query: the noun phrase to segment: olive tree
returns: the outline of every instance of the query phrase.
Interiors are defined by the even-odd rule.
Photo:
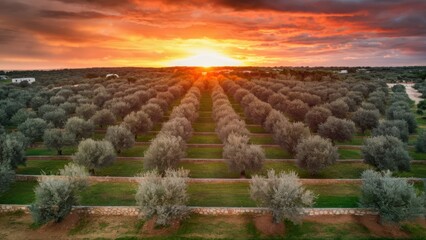
[[[379,111],[375,110],[367,110],[360,108],[354,114],[353,113],[352,120],[361,131],[363,134],[366,130],[370,130],[376,127],[379,123],[380,114]]]
[[[97,125],[101,128],[105,127],[103,126],[113,125],[116,121],[115,117],[111,111],[107,109],[103,109],[99,111],[98,111],[91,117],[91,121],[96,125]]]
[[[333,143],[336,141],[342,141],[340,142],[351,140],[353,136],[355,133],[355,124],[350,120],[342,119],[331,116],[327,120],[327,121],[319,126],[318,132],[320,136],[331,139]]]
[[[226,160],[231,171],[238,172],[244,177],[247,171],[258,171],[262,169],[263,163],[265,159],[265,154],[263,150],[260,146],[256,145],[252,145],[248,143],[250,139],[246,136],[243,136],[231,133],[228,137],[228,139],[223,149],[223,158]]]
[[[367,208],[372,208],[379,212],[381,223],[399,223],[402,221],[415,218],[420,214],[424,212],[425,208],[423,204],[424,198],[424,193],[420,195],[417,192],[414,186],[405,179],[392,177],[391,172],[390,171],[382,172],[376,172],[372,170],[367,170],[362,173],[363,184],[361,189],[362,193],[360,202],[361,206]]]
[[[44,134],[43,136],[43,140],[44,144],[47,148],[52,148],[57,150],[57,155],[62,155],[62,148],[66,146],[70,146],[75,144],[75,135],[66,131],[67,130],[59,129],[47,129]]]
[[[59,222],[65,218],[71,211],[73,206],[78,204],[78,193],[87,186],[87,173],[85,169],[75,165],[69,164],[61,171],[62,178],[58,178],[53,176],[49,176],[43,175],[39,181],[39,185],[35,189],[35,202],[31,204],[29,208],[34,222],[38,225],[44,224],[50,221]]]
[[[124,118],[123,123],[135,136],[135,140],[137,138],[137,134],[140,133],[145,133],[152,129],[153,125],[152,121],[151,120],[147,114],[142,111],[137,111],[139,112],[133,112],[129,114]]]
[[[117,153],[121,153],[121,150],[131,148],[135,143],[134,135],[126,128],[122,126],[109,126],[107,130],[105,137],[107,141],[111,142],[117,152]]]
[[[28,110],[24,108],[19,110],[12,116],[12,117],[10,120],[11,123],[15,125],[18,125],[26,121],[27,119],[32,118],[36,118],[37,116],[36,112],[32,111],[33,110]]]
[[[325,105],[331,111],[333,115],[334,116],[338,118],[345,118],[349,110],[349,106],[347,104],[343,99],[339,98],[339,99]]]
[[[416,143],[415,147],[417,152],[425,153],[426,151],[426,131],[423,131],[419,133],[417,139],[416,138]]]
[[[0,162],[0,195],[8,190],[10,186],[15,180],[15,172],[11,167],[9,163],[5,162]]]
[[[406,122],[402,120],[383,120],[385,121],[381,121],[377,127],[373,129],[372,134],[374,136],[393,136],[398,138],[404,142],[408,142],[409,138],[409,135],[408,126]]]
[[[20,165],[25,165],[26,160],[25,153],[25,149],[27,146],[27,138],[23,134],[18,132],[19,133],[11,133],[5,136],[0,136],[0,164],[9,165],[11,169],[16,169]]]
[[[173,220],[181,220],[189,214],[189,209],[187,205],[189,198],[187,191],[187,185],[186,180],[188,177],[188,171],[183,169],[177,170],[169,170],[171,169],[165,171],[164,177],[156,171],[150,171],[141,175],[142,179],[139,183],[135,198],[138,206],[140,207],[142,214],[146,220],[156,216],[156,225],[163,226],[168,225]]]
[[[58,108],[53,111],[48,112],[43,115],[42,118],[48,122],[53,124],[56,127],[63,127],[68,117],[66,111],[60,108]]]
[[[164,173],[166,169],[173,168],[177,168],[180,162],[180,159],[184,157],[186,153],[186,145],[183,139],[179,136],[175,136],[165,133],[157,136],[151,143],[149,147],[145,152],[144,157],[144,169],[151,170],[156,169],[162,173]]]
[[[87,138],[92,136],[94,131],[94,125],[91,121],[87,121],[78,117],[73,117],[68,119],[65,125],[65,130],[75,135],[77,141],[81,140],[82,139]]]
[[[176,117],[167,122],[163,124],[161,131],[163,133],[167,133],[174,136],[178,136],[182,138],[182,139],[186,141],[190,139],[193,131],[191,122],[187,119],[183,117]]]
[[[296,157],[298,166],[308,171],[311,175],[318,174],[322,169],[335,163],[338,159],[339,155],[337,151],[337,147],[333,146],[330,140],[322,138],[319,136],[312,136],[302,140],[298,145]]]
[[[398,138],[390,136],[379,136],[367,138],[364,142],[361,151],[365,162],[375,167],[379,170],[404,171],[410,170],[410,163],[411,159],[408,153],[403,144]]]
[[[163,120],[164,112],[161,107],[157,104],[152,103],[148,103],[141,108],[141,111],[145,112],[149,117],[153,123],[156,123],[161,122],[162,118]]]
[[[316,132],[318,129],[319,125],[325,122],[332,115],[331,111],[327,108],[320,106],[316,106],[309,110],[305,116],[305,122],[309,127],[312,131]]]
[[[77,116],[78,116],[86,120],[88,120],[95,114],[97,110],[97,106],[93,104],[83,104],[76,108],[76,112]]]
[[[301,140],[310,136],[310,132],[308,128],[304,124],[300,122],[292,123],[285,122],[281,122],[274,128],[273,137],[274,141],[289,152],[295,154],[297,146]]]
[[[28,119],[24,122],[18,126],[18,130],[25,135],[28,139],[30,143],[34,143],[37,140],[42,139],[44,132],[48,127],[48,125],[46,121],[42,119],[38,118],[30,118],[32,119]]]
[[[305,189],[302,185],[296,173],[292,172],[287,173],[283,172],[276,174],[274,170],[269,170],[266,177],[254,175],[250,182],[250,196],[261,206],[271,208],[274,223],[280,223],[283,219],[287,219],[295,223],[300,223],[304,214],[303,208],[312,207],[315,201],[316,196],[310,191]]]
[[[90,139],[86,139],[80,142],[76,153],[72,157],[73,161],[77,164],[82,165],[89,169],[89,171],[92,175],[95,174],[95,170],[104,167],[108,166],[112,164],[116,158],[116,153],[113,146],[110,142],[105,140],[97,141]]]

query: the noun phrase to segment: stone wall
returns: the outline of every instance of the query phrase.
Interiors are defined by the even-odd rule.
[[[75,211],[91,215],[118,216],[137,216],[141,213],[138,208],[134,206],[77,206],[72,209]],[[248,208],[206,207],[189,207],[193,213],[205,215],[230,215],[253,214],[264,214],[270,211],[266,208]],[[314,216],[327,215],[366,215],[377,214],[369,209],[355,208],[308,208],[304,210],[306,215]],[[19,211],[24,211],[25,213],[29,213],[28,209],[28,205],[0,205],[0,213]]]

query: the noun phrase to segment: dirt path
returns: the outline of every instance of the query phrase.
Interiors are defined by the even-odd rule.
[[[400,84],[404,86],[405,86],[407,94],[408,94],[409,98],[413,100],[416,104],[423,100],[420,96],[421,96],[421,92],[420,94],[416,89],[413,88],[414,83],[398,83]],[[391,83],[387,84],[389,88],[393,88],[392,87],[397,84],[389,84]]]

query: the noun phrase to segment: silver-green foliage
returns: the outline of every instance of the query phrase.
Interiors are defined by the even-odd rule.
[[[66,130],[56,128],[54,129],[47,129],[44,133],[43,138],[44,144],[46,147],[56,149],[59,155],[63,154],[62,153],[62,148],[65,146],[70,146],[74,144],[75,142],[75,135],[66,131]]]
[[[410,163],[411,159],[409,155],[402,142],[398,138],[390,136],[378,136],[376,137],[371,137],[366,139],[362,147],[361,151],[365,162],[375,167],[380,170],[402,171],[406,171],[410,170]]]
[[[178,136],[174,136],[166,133],[158,135],[152,142],[149,147],[146,151],[144,155],[144,169],[151,170],[156,169],[161,172],[163,172],[170,168],[176,168],[180,161],[180,159],[184,157],[186,153],[186,145],[182,138]]]
[[[296,173],[292,172],[287,173],[283,172],[276,174],[274,170],[269,170],[266,178],[264,177],[255,175],[250,182],[250,196],[261,206],[270,208],[272,212],[274,222],[277,223],[285,219],[287,219],[295,223],[300,223],[304,213],[304,208],[313,206],[316,196],[310,191],[305,189],[300,182]]]
[[[121,125],[119,126],[112,126],[108,127],[105,137],[105,139],[112,143],[112,144],[117,152],[120,153],[122,149],[127,149],[132,147],[135,143],[134,134],[133,136],[132,132],[125,127]]]
[[[91,139],[87,139],[80,142],[77,152],[73,155],[73,159],[74,163],[85,166],[93,173],[95,169],[99,169],[99,168],[111,165],[114,161],[116,157],[116,153],[113,146],[110,142],[105,140],[97,141]]]
[[[20,165],[24,165],[26,161],[25,154],[25,149],[27,146],[27,139],[22,133],[18,132],[14,132],[7,135],[0,135],[0,163],[9,165],[11,169],[16,169]]]
[[[15,178],[15,173],[11,168],[9,163],[5,162],[0,162],[0,195],[8,190],[11,184],[14,182]]]
[[[426,153],[426,131],[421,131],[423,132],[420,132],[417,138],[416,143],[416,151],[419,152]]]
[[[52,221],[59,222],[72,211],[72,206],[78,204],[77,196],[75,192],[76,190],[71,182],[71,180],[67,178],[58,178],[50,176],[43,176],[39,181],[39,185],[35,189],[35,201],[29,208],[34,222],[39,225]]]
[[[319,136],[311,136],[301,141],[297,147],[297,152],[296,157],[298,166],[306,170],[311,174],[316,174],[320,172],[324,168],[335,163],[339,156],[337,151],[337,147],[333,146],[333,145],[329,139],[325,139]]]
[[[391,176],[391,172],[376,172],[372,170],[365,170],[362,175],[363,182],[362,189],[362,195],[360,203],[363,207],[376,209],[379,213],[382,222],[395,222],[397,223],[414,217],[425,211],[423,204],[424,198],[424,192],[422,195],[418,195],[414,186],[405,179],[399,178],[394,178]]]
[[[30,118],[18,126],[18,130],[24,134],[30,141],[32,143],[37,140],[42,138],[44,132],[48,127],[48,125],[46,121],[42,119],[38,118]]]
[[[244,175],[246,171],[256,171],[261,170],[263,163],[265,159],[265,154],[263,150],[260,146],[256,145],[249,144],[249,137],[231,133],[228,137],[228,139],[223,149],[223,158],[227,160],[228,165],[231,171],[235,171]]]
[[[150,171],[143,174],[135,197],[138,205],[141,209],[141,211],[145,219],[149,219],[157,215],[156,224],[163,226],[169,224],[171,220],[180,220],[187,216],[189,210],[186,205],[189,198],[187,192],[187,185],[185,180],[188,176],[188,171],[182,169],[178,170],[166,170],[163,178],[157,171]]]

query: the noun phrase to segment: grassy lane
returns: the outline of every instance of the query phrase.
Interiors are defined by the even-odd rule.
[[[365,170],[371,167],[363,163],[338,163],[328,167],[321,171],[318,175],[314,176],[309,175],[305,170],[298,168],[295,163],[281,162],[268,162],[264,164],[264,169],[257,174],[265,175],[270,168],[276,171],[295,171],[302,178],[319,178],[317,179],[338,178],[342,179],[347,178],[353,179],[360,178],[361,173]],[[188,162],[183,162],[179,165],[186,169],[190,170],[190,177],[195,178],[238,178],[240,174],[230,172],[226,163],[222,162],[198,162],[194,163]],[[66,160],[35,160],[33,161],[28,161],[26,166],[20,166],[17,170],[17,174],[38,175],[44,172],[47,174],[57,174],[62,167],[70,161]],[[115,162],[112,166],[106,167],[96,171],[96,176],[124,176],[131,177],[143,171],[143,162],[134,160],[128,161],[120,161]],[[413,177],[426,178],[426,164],[413,164],[410,172],[395,173],[396,176],[407,177]]]
[[[223,149],[221,148],[214,147],[206,148],[195,148],[191,147],[187,149],[187,157],[190,158],[210,158],[208,159],[222,158],[222,153]],[[291,155],[285,151],[281,149],[273,147],[264,147],[266,158],[273,159],[291,158]]]
[[[213,206],[236,207],[255,207],[256,205],[253,200],[249,197],[249,183],[225,184],[200,184],[190,184],[188,188],[190,199],[189,206]],[[97,183],[91,185],[88,189],[83,192],[81,196],[81,205],[119,206],[131,206],[136,205],[134,198],[136,192],[137,184],[133,183]],[[359,185],[343,184],[341,185],[307,186],[307,188],[313,191],[319,196],[317,200],[316,207],[355,207],[359,193]],[[37,182],[16,182],[9,191],[0,197],[0,203],[7,204],[30,204],[34,198],[33,190]]]

